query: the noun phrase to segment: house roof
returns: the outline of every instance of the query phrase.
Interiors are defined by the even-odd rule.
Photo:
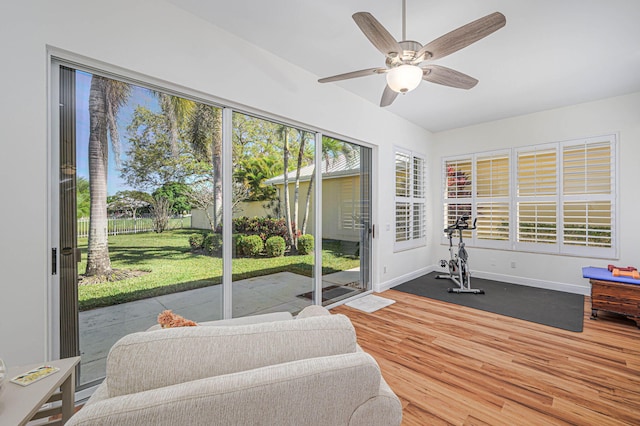
[[[342,154],[320,161],[321,168],[321,172],[323,179],[350,176],[356,176],[360,174],[360,155],[358,150],[354,150],[348,157]],[[300,169],[300,181],[309,181],[315,169],[314,164],[305,166]],[[264,184],[271,185],[284,184],[284,174],[266,180]],[[296,170],[292,170],[287,175],[289,182],[294,182],[296,175]]]

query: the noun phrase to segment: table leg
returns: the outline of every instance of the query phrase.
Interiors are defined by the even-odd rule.
[[[63,383],[61,387],[62,399],[62,404],[61,408],[62,412],[62,424],[64,425],[70,418],[74,414],[75,386],[75,368],[73,368],[67,378]]]

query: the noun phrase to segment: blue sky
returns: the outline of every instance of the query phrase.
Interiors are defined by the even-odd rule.
[[[76,71],[76,157],[77,175],[89,179],[88,164],[89,118],[88,104],[91,82],[91,74],[80,71]],[[117,119],[118,129],[120,137],[121,153],[121,161],[124,162],[129,145],[126,127],[130,124],[134,110],[140,105],[144,106],[151,110],[156,112],[160,110],[157,100],[150,90],[138,86],[132,85],[131,95],[127,104],[120,108]],[[110,196],[119,191],[132,189],[120,178],[120,172],[116,167],[115,156],[110,143],[109,148],[109,161],[107,191]]]

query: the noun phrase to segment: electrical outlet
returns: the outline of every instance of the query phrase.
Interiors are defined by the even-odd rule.
[[[387,271],[387,267],[385,264],[383,267],[383,273],[385,273],[386,275]]]
[[[511,268],[515,269],[516,267],[516,263],[515,261],[511,261],[511,265],[510,263]]]

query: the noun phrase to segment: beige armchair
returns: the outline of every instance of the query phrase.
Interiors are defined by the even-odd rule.
[[[357,346],[355,331],[349,319],[342,315],[332,315],[323,307],[311,306],[301,312],[295,320],[285,313],[202,324],[204,326],[154,330],[127,335],[115,344],[108,355],[106,379],[81,410],[74,415],[67,425],[295,425],[348,425],[353,426],[400,425],[402,416],[401,402],[382,378],[377,362]]]

